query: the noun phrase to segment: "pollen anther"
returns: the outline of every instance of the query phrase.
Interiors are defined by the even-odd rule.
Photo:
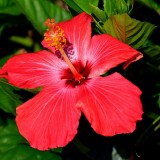
[[[64,48],[66,44],[67,41],[65,36],[64,33],[63,29],[62,29],[55,23],[54,19],[47,19],[44,24],[47,26],[48,26],[48,28],[46,32],[44,34],[44,38],[45,42],[49,45],[48,46],[54,47],[57,50],[61,49],[59,48]]]

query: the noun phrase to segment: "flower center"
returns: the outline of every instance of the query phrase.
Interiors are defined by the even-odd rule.
[[[54,19],[47,19],[44,24],[49,27],[48,28],[47,30],[44,34],[44,40],[47,44],[50,47],[54,47],[57,52],[58,50],[61,54],[64,60],[65,60],[69,67],[75,78],[75,80],[80,82],[81,80],[85,79],[76,69],[66,54],[64,50],[65,45],[66,47],[67,41],[67,40],[64,34],[64,31],[55,23]]]
[[[74,76],[70,69],[68,68],[67,68],[63,70],[62,69],[61,79],[66,80],[66,84],[72,86],[72,87],[76,87],[83,84],[91,78],[88,78],[90,71],[90,67],[88,63],[84,66],[81,62],[77,61],[76,62],[75,60],[74,65],[80,74],[84,76],[82,77],[86,77],[85,78],[80,80],[81,81],[76,81]]]

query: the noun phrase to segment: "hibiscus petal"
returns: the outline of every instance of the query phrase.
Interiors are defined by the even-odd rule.
[[[91,23],[92,19],[91,16],[83,12],[77,16],[76,16],[70,20],[63,22],[62,22],[58,24],[64,31],[65,35],[70,43],[73,45],[74,53],[71,58],[72,63],[73,62],[76,60],[81,61],[81,62],[85,67],[86,61],[86,54],[88,51],[89,46],[91,38]]]
[[[104,74],[105,73],[110,69],[122,63],[123,62],[130,61],[126,63],[128,63],[135,60],[133,59],[138,59],[142,57],[142,54],[136,50],[132,48],[128,45],[124,43],[109,35],[105,34],[101,35],[97,35],[92,37],[90,50],[88,52],[87,56],[89,67],[90,65],[91,71],[89,77],[93,77]]]
[[[50,88],[46,88],[44,89],[32,99],[18,107],[16,111],[17,113],[16,122],[20,132],[29,142],[32,147],[41,150],[47,150],[50,148],[64,147],[66,144],[73,139],[77,132],[77,129],[81,112],[75,107],[76,101],[77,96],[76,89],[71,88],[64,85],[61,80],[61,83],[56,84]]]
[[[67,67],[66,63],[60,59],[59,59],[51,53],[46,51],[39,51],[41,52],[34,53],[30,53],[17,55],[8,60],[6,64],[2,67],[0,74],[2,73],[2,75],[0,76],[6,77],[10,83],[16,86],[23,88],[34,88],[42,86],[48,86],[52,84],[52,83],[60,80],[61,79],[61,75],[62,69]]]
[[[142,107],[140,99],[141,91],[134,85],[126,79],[119,74],[115,73],[111,75],[103,78],[104,77],[99,77],[91,79],[81,86],[81,98],[79,102],[79,106],[82,111],[88,120],[91,124],[92,127],[96,132],[105,136],[112,136],[116,134],[127,133],[133,132],[135,129],[137,120],[141,120],[142,113]]]

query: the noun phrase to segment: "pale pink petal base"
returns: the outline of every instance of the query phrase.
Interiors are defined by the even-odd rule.
[[[89,80],[82,86],[81,87],[81,97],[79,102],[79,106],[82,111],[91,124],[92,127],[96,132],[105,136],[112,136],[116,134],[127,133],[133,132],[135,130],[136,126],[136,121],[141,120],[142,112],[142,107],[140,99],[141,91],[134,85],[119,74],[115,73],[111,75],[106,77],[102,77],[96,78]]]
[[[58,84],[53,87],[47,89],[43,89],[40,93],[30,100],[17,108],[17,114],[16,121],[18,128],[20,132],[30,143],[31,147],[36,148],[40,150],[47,150],[51,148],[63,147],[73,139],[77,132],[77,128],[79,123],[79,120],[81,113],[75,106],[77,98],[76,95],[76,91],[69,87],[64,87],[61,81],[61,84]]]

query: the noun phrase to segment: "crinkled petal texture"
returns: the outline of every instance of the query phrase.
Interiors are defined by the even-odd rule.
[[[83,12],[84,13],[82,13],[68,21],[62,22],[58,24],[64,31],[66,37],[69,42],[73,45],[74,51],[74,55],[72,55],[71,60],[72,62],[77,61],[81,61],[81,62],[85,67],[86,63],[86,55],[88,51],[90,43],[91,37],[91,23],[92,19],[91,16]]]
[[[133,132],[136,126],[136,124],[137,120],[141,120],[142,113],[142,108],[140,100],[140,96],[141,92],[137,87],[117,73],[115,73],[111,75],[106,77],[99,77],[88,80],[85,84],[81,86],[81,97],[79,102],[79,106],[82,111],[88,120],[91,124],[92,127],[96,132],[105,136],[112,136],[116,134],[127,133]]]
[[[54,148],[61,147],[65,146],[67,143],[73,139],[77,132],[77,129],[81,112],[75,107],[77,99],[77,94],[76,89],[66,86],[64,82],[60,81],[60,82],[49,88],[45,88],[38,94],[35,97],[18,107],[16,111],[17,111],[16,123],[17,123],[20,133],[28,140],[31,146],[40,150],[46,150],[50,148]]]
[[[45,86],[49,86],[54,83],[55,83],[61,79],[62,73],[61,73],[63,69],[68,67],[66,63],[62,60],[58,58],[53,54],[47,51],[39,51],[41,52],[34,53],[30,53],[17,55],[8,60],[1,70],[3,77],[7,78],[10,83],[16,86],[23,88],[34,88],[42,86],[45,87]]]
[[[101,35],[96,35],[92,37],[90,49],[87,53],[87,58],[88,64],[91,70],[89,77],[95,77],[101,75],[105,73],[110,69],[124,62],[127,62],[128,65],[129,61],[131,62],[135,60],[133,59],[139,59],[136,57],[142,57],[142,54],[136,50],[132,48],[128,45],[124,43],[109,35],[105,34]]]

